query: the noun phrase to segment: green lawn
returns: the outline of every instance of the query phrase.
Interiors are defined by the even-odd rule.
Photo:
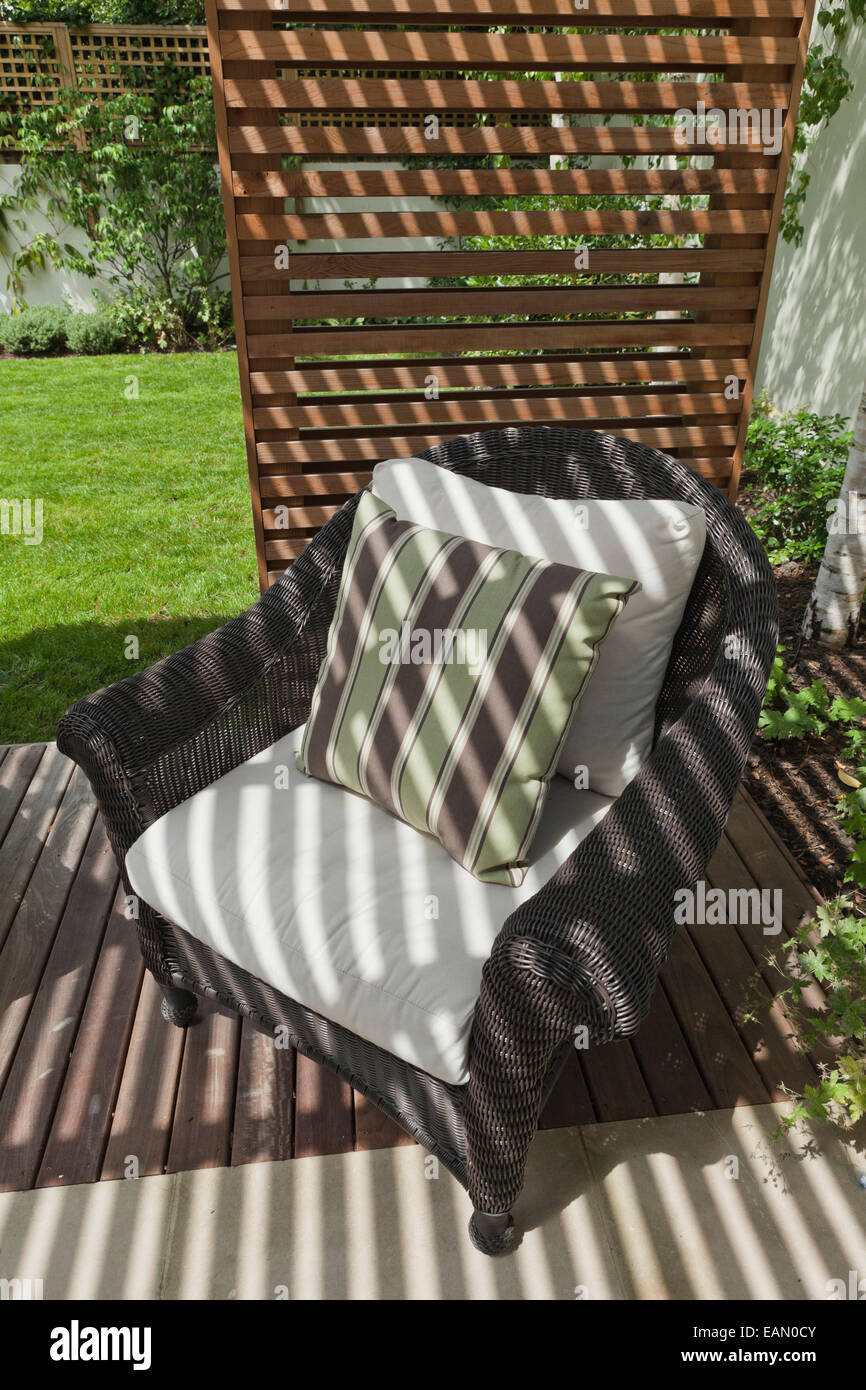
[[[0,534],[0,743],[52,739],[58,718],[73,700],[142,668],[215,627],[250,603],[258,593],[236,359],[233,353],[163,356],[152,355],[0,361],[0,498],[43,498],[44,532],[41,544],[25,545],[21,535]],[[139,659],[127,659],[128,637],[138,638]],[[131,397],[131,377],[137,378],[138,399]]]

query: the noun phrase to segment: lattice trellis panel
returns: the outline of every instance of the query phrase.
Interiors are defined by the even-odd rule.
[[[44,107],[51,104],[57,91],[65,85],[65,75],[55,36],[58,25],[30,26],[23,30],[0,24],[0,104],[3,108],[18,111]]]
[[[172,26],[160,27],[93,25],[83,29],[69,29],[69,39],[76,81],[106,97],[125,90],[127,84],[126,75],[132,67],[154,72],[167,63],[195,76],[208,76],[209,70],[206,30],[199,26]]]
[[[565,0],[206,0],[247,444],[261,584],[270,584],[349,494],[366,482],[377,459],[411,454],[450,434],[534,420],[604,428],[676,454],[735,495],[811,18],[811,0],[592,0],[581,13]],[[726,129],[685,147],[675,121],[701,104],[725,112]],[[767,123],[761,136],[752,118],[732,126],[730,112],[755,110]],[[588,264],[574,261],[588,244]]]

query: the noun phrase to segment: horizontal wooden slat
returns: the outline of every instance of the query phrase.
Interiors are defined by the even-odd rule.
[[[557,319],[569,314],[679,310],[688,312],[722,308],[734,311],[753,309],[757,302],[757,286],[694,287],[676,286],[622,286],[513,288],[425,290],[302,292],[271,296],[247,294],[244,299],[245,321],[318,319],[460,317],[494,314],[500,317],[523,314],[550,315]]]
[[[333,473],[294,474],[289,476],[263,474],[261,478],[261,492],[263,499],[271,500],[313,496],[340,496],[354,493],[369,482],[371,475],[370,470],[343,470]]]
[[[275,334],[249,334],[248,347],[250,358],[272,358],[333,357],[338,348],[347,354],[363,354],[386,349],[398,353],[456,350],[520,349],[527,347],[527,326],[483,323],[468,325],[442,325],[438,327],[373,327],[369,329],[303,329]],[[684,346],[748,347],[753,333],[752,323],[699,323],[652,319],[640,321],[574,322],[561,325],[535,324],[532,330],[532,345],[536,350],[559,349],[671,346],[672,342]]]
[[[257,408],[254,412],[254,423],[258,429],[319,429],[385,427],[399,427],[418,424],[473,423],[477,421],[530,423],[550,420],[589,421],[597,419],[718,414],[732,416],[738,412],[740,402],[727,400],[722,393],[683,395],[571,395],[554,397],[522,396],[487,399],[480,395],[464,393],[449,400],[411,400],[367,402],[362,399],[348,403],[321,403]]]
[[[221,37],[223,61],[273,61],[284,67],[390,69],[566,71],[575,68],[603,71],[656,69],[678,72],[694,69],[705,73],[733,64],[754,66],[793,64],[796,48],[794,38],[723,36],[602,35],[500,34],[465,32],[434,33],[410,31],[394,32],[310,29],[228,32]]]
[[[297,19],[309,17],[335,23],[369,20],[402,23],[406,21],[447,24],[561,24],[579,22],[573,0],[217,0],[217,9],[225,14],[273,13],[278,17]],[[803,13],[803,0],[592,0],[591,19],[609,28],[618,22],[631,27],[632,19],[647,18],[660,27],[659,19],[679,17],[684,21],[741,18],[799,18]]]
[[[273,281],[281,276],[300,282],[319,279],[362,280],[390,277],[413,278],[508,275],[576,277],[573,250],[386,252],[299,252],[291,251],[288,271],[275,271],[274,253],[241,256],[241,277],[245,283],[260,280]],[[764,263],[761,249],[724,250],[680,247],[605,250],[592,248],[588,268],[594,274],[632,275],[671,272],[736,272],[759,271]]]
[[[232,155],[387,156],[405,155],[434,156],[509,154],[517,156],[560,154],[610,155],[615,154],[682,154],[684,149],[678,130],[672,127],[606,126],[568,127],[514,127],[506,125],[469,128],[440,125],[434,149],[422,126],[349,128],[318,126],[236,124],[229,129],[229,147]],[[760,136],[749,130],[743,143],[721,139],[711,148],[716,155],[734,149],[741,151],[762,149]]]
[[[254,396],[282,393],[401,389],[424,392],[425,377],[434,371],[441,390],[475,387],[491,390],[497,386],[549,386],[558,384],[589,385],[607,383],[618,385],[624,382],[689,382],[719,386],[729,376],[743,377],[747,366],[746,359],[729,357],[691,359],[680,356],[633,357],[625,354],[612,358],[528,358],[463,360],[426,358],[422,363],[350,362],[313,367],[299,367],[285,371],[251,372],[250,382]]]
[[[557,196],[608,195],[631,195],[772,194],[777,176],[772,167],[749,169],[638,169],[392,170],[362,169],[347,170],[237,171],[233,177],[234,194],[239,197],[320,197],[515,196],[532,194]]]
[[[347,354],[368,354],[373,351],[403,353],[455,350],[519,350],[527,346],[527,326],[480,323],[471,325],[442,325],[438,327],[375,327],[368,329],[304,329],[278,334],[250,334],[248,340],[250,358],[282,358],[333,357],[339,345]],[[624,322],[571,322],[563,325],[535,324],[532,330],[532,346],[537,350],[646,347],[678,345],[693,347],[748,347],[753,333],[752,323],[698,323],[656,319]]]
[[[337,79],[225,79],[225,95],[227,107],[266,111],[270,117],[274,111],[389,112],[535,112],[674,113],[681,109],[696,110],[699,101],[721,109],[786,109],[791,87],[784,83],[614,82],[502,81]]]
[[[267,441],[257,444],[257,455],[260,465],[294,463],[302,467],[323,462],[348,463],[364,460],[378,460],[389,457],[411,456],[416,450],[428,448],[442,438],[466,431],[461,426],[454,428],[441,427],[435,434],[418,433],[398,437],[372,434],[368,437],[313,438]],[[716,446],[731,447],[737,438],[735,426],[629,426],[617,429],[617,434],[623,437],[642,440],[662,449],[680,445],[705,446],[708,452]]]
[[[276,240],[309,240],[374,237],[378,238],[484,236],[624,235],[763,234],[769,229],[770,210],[669,211],[573,209],[569,210],[497,212],[371,212],[356,214],[242,214],[237,217],[238,238]]]

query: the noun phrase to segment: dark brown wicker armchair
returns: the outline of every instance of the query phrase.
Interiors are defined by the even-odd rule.
[[[728,498],[684,464],[656,451],[593,431],[526,427],[450,439],[423,455],[440,465],[514,491],[566,498],[671,498],[697,503],[706,510],[708,541],[657,704],[655,750],[607,815],[546,884],[505,920],[486,965],[471,1034],[468,1085],[449,1086],[279,994],[141,904],[138,929],[145,962],[165,990],[165,1015],[178,1025],[190,1021],[200,994],[255,1018],[264,1029],[286,1026],[298,1050],[337,1072],[376,1103],[440,1160],[467,1188],[476,1209],[469,1230],[477,1248],[495,1254],[512,1241],[511,1209],[521,1190],[527,1154],[543,1101],[581,1024],[595,1043],[632,1035],[641,1023],[674,932],[674,893],[701,877],[721,835],[756,726],[777,639],[776,588],[764,552]],[[224,627],[150,669],[77,702],[61,720],[57,744],[84,768],[95,790],[121,869],[128,849],[149,823],[304,722],[321,660],[357,501],[355,497],[325,526],[294,566],[258,602]]]

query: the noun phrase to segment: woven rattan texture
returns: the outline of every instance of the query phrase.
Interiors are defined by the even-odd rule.
[[[138,928],[146,964],[161,981],[186,987],[257,1018],[266,1030],[285,1025],[301,1050],[337,1071],[436,1154],[468,1188],[477,1209],[507,1212],[518,1195],[543,1096],[578,1027],[585,1024],[594,1045],[635,1033],[644,1017],[674,932],[674,892],[701,877],[723,831],[757,722],[777,639],[776,585],[764,552],[735,506],[687,465],[639,444],[591,431],[527,427],[455,438],[426,453],[435,463],[514,491],[566,498],[677,498],[703,506],[709,528],[706,552],[673,651],[657,711],[657,740],[649,759],[603,821],[545,885],[505,921],[485,969],[470,1042],[470,1082],[450,1088],[285,998],[190,939],[142,905]],[[58,730],[58,746],[83,766],[93,785],[119,862],[146,824],[304,722],[321,660],[357,498],[351,499],[317,536],[298,561],[257,603],[223,628],[153,667],[73,705]]]

